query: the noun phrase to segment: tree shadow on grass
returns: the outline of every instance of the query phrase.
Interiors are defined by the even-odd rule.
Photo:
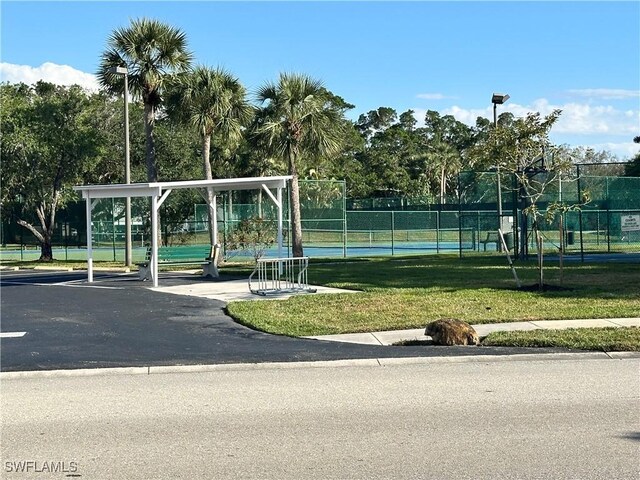
[[[636,294],[638,266],[601,263],[584,265],[573,265],[564,267],[564,280],[561,285],[559,268],[552,266],[545,268],[545,283],[541,291],[536,281],[538,272],[535,262],[523,262],[515,266],[523,287],[518,290],[511,272],[503,257],[484,257],[465,259],[446,257],[404,257],[400,258],[374,258],[354,263],[314,264],[310,269],[311,282],[338,284],[357,289],[427,289],[431,288],[463,290],[490,289],[538,293],[543,296],[562,297],[596,298],[604,295],[608,298],[625,298]]]

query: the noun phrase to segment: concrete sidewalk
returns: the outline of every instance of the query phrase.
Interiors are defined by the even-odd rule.
[[[227,303],[233,301],[283,300],[291,297],[294,293],[286,293],[272,294],[265,296],[257,295],[250,292],[247,279],[227,280],[214,279],[203,281],[167,286],[164,285],[150,289],[158,292],[191,296],[223,301]],[[320,294],[353,293],[358,293],[357,291],[334,288],[322,286],[311,285],[309,286]],[[193,272],[186,271],[188,274]],[[296,293],[299,295],[305,293]]]
[[[640,318],[615,318],[611,319],[554,320],[487,324],[472,325],[480,337],[484,337],[490,333],[498,331],[509,331],[545,329],[592,328],[615,327],[640,327]],[[424,335],[424,328],[415,329],[377,332],[314,336],[304,337],[306,338],[329,341],[375,345],[391,345],[399,342],[416,340],[427,341],[432,338]]]

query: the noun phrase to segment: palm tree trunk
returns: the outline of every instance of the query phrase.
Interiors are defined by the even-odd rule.
[[[147,180],[150,182],[157,182],[158,180],[157,168],[155,158],[155,143],[153,133],[155,118],[155,110],[153,105],[145,103],[144,106],[144,122],[146,141],[146,158]],[[158,211],[158,221],[159,225],[157,238],[156,239],[157,245],[162,245],[163,243],[162,229],[160,227],[160,214]]]
[[[292,240],[292,251],[293,257],[303,257],[302,235],[301,220],[300,203],[298,179],[294,153],[290,152],[289,157],[289,174],[292,175],[290,194],[291,222]]]
[[[149,182],[154,182],[158,181],[157,168],[155,158],[155,143],[153,133],[155,118],[154,106],[145,103],[144,108],[144,121],[146,141],[146,158],[147,178]]]
[[[202,155],[204,176],[206,180],[211,180],[213,179],[211,163],[210,162],[210,150],[211,136],[208,134],[203,134],[203,144]],[[207,188],[207,207],[209,222],[209,232],[211,245],[214,245],[217,239],[215,237],[215,224],[214,226],[215,213],[212,207],[215,193],[211,188]]]

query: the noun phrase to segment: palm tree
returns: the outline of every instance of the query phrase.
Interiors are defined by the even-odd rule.
[[[446,204],[446,199],[448,179],[459,172],[461,168],[461,158],[460,154],[455,147],[439,138],[435,138],[431,145],[428,156],[434,169],[438,170],[437,174],[439,178],[440,205]]]
[[[254,127],[254,135],[260,138],[273,157],[281,159],[288,165],[288,173],[292,176],[290,196],[292,231],[292,252],[295,257],[303,256],[299,192],[298,183],[298,166],[303,159],[308,160],[337,153],[341,147],[342,112],[322,83],[305,75],[282,73],[277,84],[268,83],[261,87],[257,94],[258,101],[263,105],[258,111]]]
[[[158,181],[158,175],[155,154],[155,145],[153,131],[157,110],[162,100],[163,89],[167,76],[173,72],[186,70],[190,66],[192,55],[187,49],[186,36],[181,30],[155,20],[143,18],[132,20],[130,26],[114,30],[109,38],[107,50],[103,54],[97,75],[99,83],[112,93],[122,94],[124,90],[124,78],[109,71],[114,67],[127,67],[129,88],[133,97],[142,99],[144,106],[144,119],[146,142],[146,164],[148,181]]]
[[[191,71],[176,77],[167,99],[169,115],[190,123],[198,129],[202,142],[202,157],[204,177],[208,180],[213,179],[213,171],[210,160],[211,140],[213,135],[220,139],[225,148],[230,149],[234,148],[242,138],[243,127],[250,120],[253,110],[246,99],[246,91],[237,78],[221,68],[212,69],[200,65]],[[209,206],[210,236],[212,244],[215,240],[213,223],[214,213]],[[214,191],[208,188],[207,195],[208,205],[212,206]]]

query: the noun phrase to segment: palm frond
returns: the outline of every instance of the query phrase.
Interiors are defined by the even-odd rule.
[[[186,34],[180,30],[176,28],[153,19],[142,18],[132,20],[129,26],[119,28],[113,31],[108,40],[108,47],[103,56],[99,73],[113,66],[126,66],[129,72],[130,91],[138,96],[157,103],[166,77],[170,74],[188,69],[193,55],[188,51]],[[111,83],[103,74],[99,74],[99,81],[105,80],[105,86],[110,83],[117,85],[120,81],[114,79]]]

